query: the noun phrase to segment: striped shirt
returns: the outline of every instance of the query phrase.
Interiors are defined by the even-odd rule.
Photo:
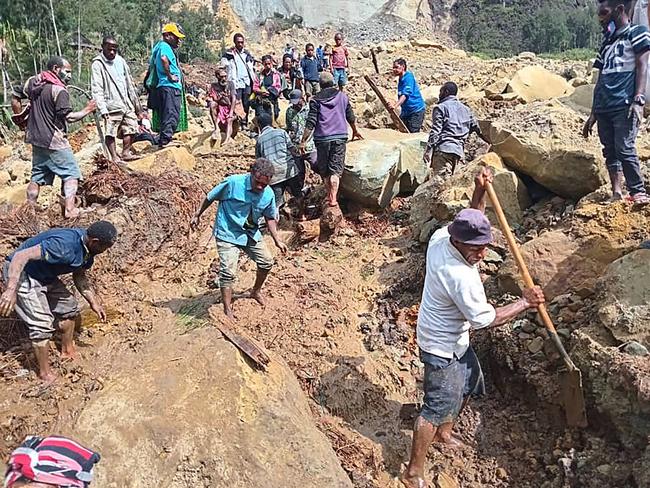
[[[256,158],[266,158],[273,164],[275,172],[270,184],[275,185],[290,179],[298,175],[299,171],[292,153],[295,147],[286,131],[282,129],[267,126],[262,131],[257,140],[256,147]]]
[[[595,89],[593,107],[594,113],[605,113],[624,109],[633,103],[636,87],[636,57],[650,50],[650,33],[646,27],[638,25],[627,25],[606,38],[603,42],[599,53],[594,64],[595,68],[600,70],[600,75]]]

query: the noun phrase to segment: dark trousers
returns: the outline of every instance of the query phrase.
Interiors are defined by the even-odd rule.
[[[425,114],[425,110],[421,110],[423,111],[413,113],[405,116],[400,116],[401,119],[406,127],[410,133],[415,133],[420,132],[424,121]]]
[[[251,105],[250,97],[252,93],[252,89],[251,86],[246,86],[245,88],[237,89],[236,92],[236,97],[241,100],[242,104],[245,114],[244,120],[241,121],[242,125],[245,126],[248,124],[248,117]]]
[[[635,144],[639,128],[639,124],[635,117],[628,117],[628,108],[613,112],[596,114],[598,132],[600,140],[603,146],[603,153],[608,171],[612,173],[623,171],[628,191],[632,195],[645,192],[644,184],[640,171],[640,167]]]
[[[171,141],[179,123],[181,106],[181,90],[170,87],[158,87],[160,118],[160,135],[159,144],[161,147],[166,145]]]

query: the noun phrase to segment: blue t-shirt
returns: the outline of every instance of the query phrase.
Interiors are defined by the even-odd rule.
[[[182,86],[180,81],[182,76],[178,63],[176,54],[170,45],[164,41],[160,41],[154,48],[152,52],[156,68],[158,79],[158,88],[163,87],[172,87],[181,90]],[[169,80],[163,67],[162,56],[166,56],[168,58],[170,65],[170,73],[177,76],[179,81],[177,82],[173,82]]]
[[[650,50],[650,34],[646,26],[636,25],[628,25],[604,40],[595,62],[593,66],[601,71],[594,92],[593,107],[594,113],[605,113],[624,109],[633,103],[636,87],[636,57]]]
[[[260,193],[252,191],[251,174],[242,174],[228,177],[208,193],[207,198],[210,202],[218,201],[219,205],[214,228],[214,234],[217,239],[237,245],[246,246],[249,239],[259,242],[262,237],[259,227],[259,220],[263,217],[270,219],[276,219],[277,213],[274,193],[269,185]]]
[[[306,56],[302,58],[300,65],[303,72],[304,79],[307,81],[315,82],[319,81],[319,72],[322,71],[322,66],[319,59],[316,57],[311,58]]]
[[[16,251],[5,259],[10,262],[16,252],[38,245],[41,245],[41,259],[37,261],[29,261],[23,271],[29,276],[44,284],[52,283],[61,275],[71,273],[79,269],[88,269],[93,265],[94,259],[85,245],[84,240],[86,233],[85,229],[75,228],[55,228],[41,233],[23,242]]]
[[[404,95],[407,97],[405,102],[401,106],[401,116],[404,117],[425,110],[426,106],[418,85],[413,74],[409,71],[406,71],[399,81],[398,86],[398,98]]]

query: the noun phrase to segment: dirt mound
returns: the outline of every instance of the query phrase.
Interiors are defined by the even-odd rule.
[[[339,465],[328,440],[314,427],[307,402],[294,376],[275,358],[266,373],[256,372],[214,327],[179,336],[178,327],[160,327],[138,354],[124,357],[102,392],[89,402],[69,430],[73,435],[102,453],[102,461],[96,470],[97,484],[107,487],[137,487],[166,486],[171,488],[228,486],[233,487],[267,486],[272,487],[352,487],[351,483]]]

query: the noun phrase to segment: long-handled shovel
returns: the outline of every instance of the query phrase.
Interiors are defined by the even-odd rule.
[[[545,306],[541,304],[537,309],[551,339],[558,350],[568,370],[561,373],[561,382],[563,401],[568,426],[586,427],[587,423],[585,403],[582,385],[581,371],[576,367],[566,351],[559,338],[557,332]],[[522,276],[526,287],[533,287],[534,283],[527,268],[511,230],[496,194],[492,185],[488,183],[487,192],[502,230]]]

